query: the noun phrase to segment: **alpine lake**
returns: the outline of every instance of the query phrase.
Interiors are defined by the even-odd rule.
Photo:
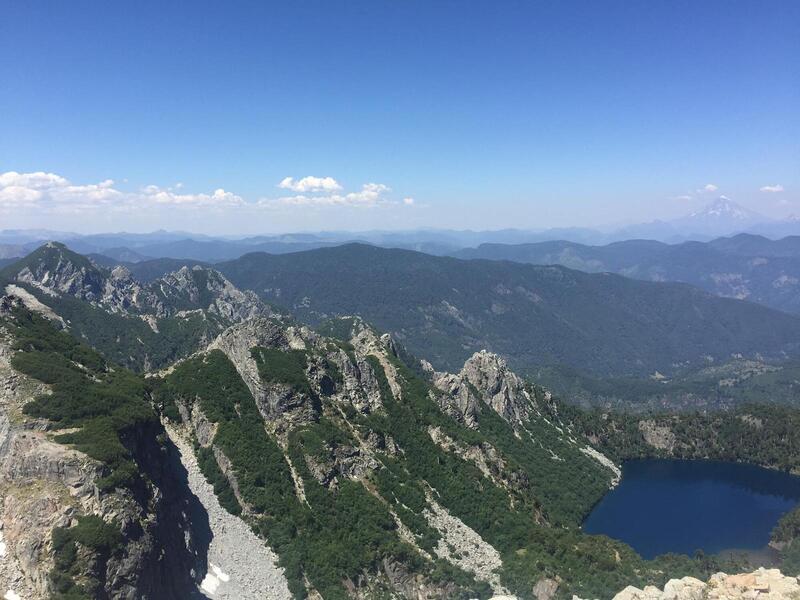
[[[768,557],[770,533],[781,517],[800,503],[800,477],[745,464],[712,461],[647,459],[627,461],[623,466],[623,476],[619,485],[603,497],[583,523],[585,533],[602,534],[625,542],[647,559],[670,552],[692,555],[699,549],[708,554],[745,553],[754,556]]]

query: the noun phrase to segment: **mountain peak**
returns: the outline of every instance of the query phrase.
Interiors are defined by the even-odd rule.
[[[9,279],[28,284],[40,289],[50,295],[68,294],[92,302],[102,293],[105,276],[89,259],[68,249],[64,244],[51,241],[41,246],[22,260],[11,265],[3,274]]]
[[[748,209],[733,201],[725,196],[720,196],[700,210],[692,213],[689,217],[696,218],[733,219],[743,221],[749,221],[755,219],[763,220],[760,215]]]

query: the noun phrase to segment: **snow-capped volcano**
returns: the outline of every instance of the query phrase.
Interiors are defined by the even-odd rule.
[[[756,212],[742,206],[723,195],[701,209],[671,222],[675,228],[688,234],[697,233],[709,235],[724,235],[743,231],[755,225],[768,222],[770,219]]]
[[[745,221],[755,219],[761,221],[766,219],[757,213],[743,207],[724,196],[721,196],[703,208],[690,214],[688,218],[734,219],[738,221]]]

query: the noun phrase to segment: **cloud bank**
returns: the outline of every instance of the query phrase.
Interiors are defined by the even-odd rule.
[[[93,184],[75,184],[61,175],[41,171],[28,173],[9,171],[0,174],[0,213],[27,211],[58,214],[105,213],[161,209],[190,209],[223,210],[229,212],[243,212],[296,207],[335,208],[377,208],[385,206],[413,206],[413,199],[394,200],[389,197],[390,187],[381,183],[364,183],[358,191],[345,192],[342,185],[332,177],[304,177],[298,180],[286,176],[277,186],[299,193],[295,195],[261,199],[249,202],[239,195],[221,188],[205,193],[184,193],[182,183],[169,187],[147,185],[135,191],[121,191],[110,178]]]
[[[416,204],[409,196],[393,195],[392,189],[384,183],[369,182],[350,189],[332,177],[285,178],[267,187],[285,192],[248,198],[227,189],[192,190],[182,184],[132,186],[127,180],[117,181],[109,179],[87,183],[71,181],[61,174],[43,171],[30,172],[0,171],[0,228],[44,228],[85,232],[117,230],[140,231],[167,228],[213,233],[260,233],[311,228],[349,228],[356,222],[361,227],[380,227],[388,222],[419,226],[426,205]]]

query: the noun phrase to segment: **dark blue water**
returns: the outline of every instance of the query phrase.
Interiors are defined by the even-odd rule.
[[[656,460],[635,460],[623,464],[623,478],[618,487],[607,494],[589,515],[583,527],[587,533],[602,534],[626,542],[647,559],[668,552],[691,554],[699,548],[709,554],[731,549],[754,550],[764,548],[768,543],[771,531],[781,516],[800,503],[800,477],[747,465],[710,461]]]

